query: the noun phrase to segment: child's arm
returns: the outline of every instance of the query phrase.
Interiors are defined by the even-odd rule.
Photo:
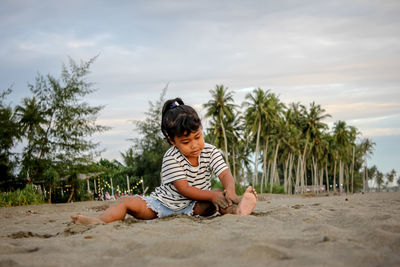
[[[223,185],[223,186],[225,190],[225,197],[228,202],[229,207],[230,206],[233,204],[237,204],[239,203],[239,199],[235,191],[235,182],[233,177],[229,169],[226,169],[218,176]]]
[[[189,185],[187,180],[182,179],[177,181],[173,182],[173,184],[178,191],[184,196],[190,199],[204,201],[210,201],[216,205],[216,206],[224,209],[228,207],[228,203],[223,193],[221,192],[212,191],[208,190],[203,190]]]

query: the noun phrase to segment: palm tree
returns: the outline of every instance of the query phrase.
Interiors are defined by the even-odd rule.
[[[397,181],[397,191],[400,186],[400,176],[398,177],[396,183]]]
[[[23,164],[25,169],[27,173],[28,181],[31,182],[31,178],[29,172],[29,166],[31,163],[32,157],[34,152],[38,150],[38,144],[35,144],[35,140],[39,140],[44,133],[43,127],[46,123],[45,114],[35,97],[30,98],[23,98],[23,104],[16,107],[16,112],[21,129],[23,135],[27,138],[28,144],[24,151],[23,160]]]
[[[330,193],[329,186],[329,179],[328,164],[333,161],[331,161],[332,156],[331,151],[331,146],[330,148],[331,142],[331,137],[329,133],[325,133],[322,135],[321,142],[321,152],[320,156],[321,168],[321,175],[320,184],[322,187],[323,183],[323,174],[325,171],[325,174],[326,192]]]
[[[232,93],[228,92],[228,88],[223,85],[216,85],[215,89],[209,91],[212,96],[212,100],[208,101],[209,102],[203,105],[207,110],[206,117],[211,117],[218,123],[214,124],[221,127],[224,140],[224,147],[225,157],[227,164],[229,164],[228,151],[228,146],[226,133],[224,123],[225,120],[233,117],[233,110],[235,106],[233,103],[234,102]]]
[[[317,162],[314,160],[320,158],[319,157],[320,152],[318,148],[319,143],[320,145],[322,132],[328,128],[326,124],[321,121],[326,118],[331,117],[329,114],[325,114],[325,109],[322,109],[320,105],[316,105],[315,102],[312,102],[308,111],[303,105],[302,109],[304,116],[305,120],[305,124],[303,127],[303,132],[306,138],[305,146],[303,151],[304,175],[303,177],[307,177],[305,171],[307,170],[306,157],[307,148],[310,144],[310,154],[314,159],[313,165],[314,169],[313,176],[314,176],[313,183],[315,183],[316,170],[318,170]]]
[[[285,113],[285,127],[283,131],[282,142],[283,157],[285,158],[284,171],[284,188],[285,192],[291,194],[292,190],[292,176],[294,160],[296,154],[299,154],[300,150],[300,143],[298,139],[301,135],[300,131],[295,125],[291,124],[293,111],[290,107]]]
[[[396,176],[396,173],[395,169],[393,169],[388,173],[386,174],[387,182],[388,182],[387,187],[388,190],[388,185],[392,183],[393,183],[394,180]]]
[[[289,106],[288,113],[285,117],[288,124],[295,129],[296,129],[297,135],[295,138],[296,145],[296,149],[295,154],[297,157],[297,162],[295,172],[295,189],[300,187],[300,192],[303,193],[304,187],[304,182],[303,165],[304,167],[302,156],[301,149],[305,144],[306,139],[302,137],[304,137],[303,130],[305,123],[305,118],[302,112],[304,106],[300,105],[300,103],[290,103]]]
[[[368,174],[367,176],[370,181],[371,179],[373,183],[375,183],[378,170],[376,166],[377,165],[374,165],[367,170]],[[375,184],[371,185],[374,187]]]
[[[253,186],[258,182],[258,177],[259,145],[262,127],[266,121],[267,116],[267,112],[265,104],[269,90],[265,91],[259,87],[258,89],[254,89],[252,93],[247,94],[245,98],[247,101],[243,102],[243,106],[247,106],[247,109],[245,111],[245,119],[247,127],[247,133],[252,136],[256,136],[255,162],[254,167]]]
[[[351,147],[351,141],[350,130],[349,128],[344,121],[339,121],[334,124],[334,134],[335,142],[338,148],[339,160],[339,183],[340,193],[343,193],[344,179],[344,164],[348,157],[348,149],[350,145]]]
[[[231,144],[232,163],[233,169],[233,175],[236,182],[236,180],[238,171],[240,171],[243,169],[241,164],[237,160],[242,152],[238,149],[242,146],[240,145],[245,143],[245,140],[243,138],[243,133],[245,129],[245,125],[243,116],[241,116],[239,112],[235,110],[233,112],[233,121],[231,120],[228,121],[228,126],[227,133],[228,139]],[[241,175],[241,180],[243,177],[243,175]]]
[[[274,153],[272,169],[270,181],[270,192],[272,193],[273,182],[275,181],[279,183],[279,178],[277,172],[277,163],[278,157],[277,159],[279,148],[286,130],[285,128],[286,126],[284,119],[283,112],[286,107],[285,106],[274,93],[269,93],[266,98],[266,109],[267,113],[266,122],[266,127],[264,127],[266,130],[264,134],[268,137],[271,136],[275,137],[275,151]]]
[[[357,128],[353,126],[350,126],[349,129],[350,129],[349,136],[350,145],[349,149],[351,149],[351,152],[348,152],[352,155],[351,172],[351,193],[354,193],[354,170],[355,158],[356,140],[357,136],[360,134]]]
[[[337,169],[337,164],[339,155],[338,146],[334,135],[329,135],[328,142],[329,140],[328,148],[329,146],[329,154],[330,158],[332,163],[333,161],[333,168],[332,173],[333,171],[332,187],[333,193],[336,193],[337,191],[337,183],[336,179]]]
[[[381,187],[384,181],[384,174],[382,172],[378,171],[376,173],[376,181],[378,186],[378,190],[379,192],[381,191]]]
[[[367,158],[368,158],[372,155],[375,144],[375,143],[370,140],[371,139],[365,138],[367,139],[362,140],[361,144],[360,144],[363,155],[364,166],[363,179],[363,192],[367,192],[368,190],[368,175]]]

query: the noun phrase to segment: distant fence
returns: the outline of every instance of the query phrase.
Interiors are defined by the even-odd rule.
[[[304,193],[313,192],[317,192],[321,193],[326,191],[325,185],[320,185],[322,186],[302,186],[304,187],[299,186],[295,188],[295,193],[299,193],[303,192]],[[303,191],[302,189],[303,187]]]

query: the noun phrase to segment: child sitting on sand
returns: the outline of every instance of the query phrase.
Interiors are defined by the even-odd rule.
[[[127,213],[138,219],[149,220],[175,214],[210,216],[218,211],[222,214],[228,214],[249,215],[254,210],[257,200],[257,195],[255,190],[249,185],[240,202],[235,190],[234,180],[218,149],[214,146],[204,142],[201,122],[196,112],[192,107],[185,105],[179,97],[165,102],[163,107],[161,129],[163,134],[172,147],[164,154],[161,173],[162,183],[158,188],[148,196],[132,196],[109,208],[97,218],[93,218],[80,215],[71,215],[71,222],[85,224],[107,223],[124,219]],[[218,176],[224,187],[224,192],[211,191],[211,176],[212,172]]]

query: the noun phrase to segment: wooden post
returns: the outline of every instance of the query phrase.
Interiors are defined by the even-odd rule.
[[[88,193],[91,193],[90,187],[90,183],[88,178],[87,181],[87,187]]]
[[[97,194],[97,190],[96,181],[96,177],[94,180],[94,190],[95,194]]]
[[[114,196],[114,194],[113,181],[111,177],[110,176],[111,188],[111,195]]]
[[[145,192],[144,185],[144,181],[142,176],[141,178],[142,188],[143,196]]]
[[[130,193],[130,185],[129,176],[126,176],[127,185],[128,193],[129,195]]]

